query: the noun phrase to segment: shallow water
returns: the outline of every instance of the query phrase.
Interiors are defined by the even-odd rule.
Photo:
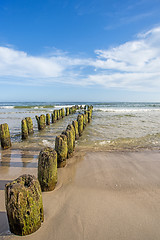
[[[82,148],[90,148],[96,150],[120,150],[124,151],[128,150],[151,149],[160,149],[160,132],[159,128],[160,110],[160,103],[88,103],[92,104],[94,108],[92,121],[86,128],[82,136],[77,143],[77,147]],[[66,127],[70,123],[77,118],[77,114],[72,115],[49,126],[43,131],[39,132],[37,129],[37,125],[35,115],[39,115],[49,113],[56,109],[77,104],[82,105],[87,103],[0,103],[0,124],[6,122],[8,123],[10,130],[14,149],[15,148],[27,149],[32,148],[39,149],[48,146],[54,147],[54,142],[56,135],[60,134]],[[28,116],[32,118],[34,126],[34,134],[26,141],[21,142],[21,120]]]

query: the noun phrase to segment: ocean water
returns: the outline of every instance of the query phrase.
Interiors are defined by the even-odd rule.
[[[34,102],[30,103],[15,103],[0,103],[0,124],[4,123],[8,123],[14,148],[28,148],[34,147],[39,149],[48,146],[54,147],[55,137],[63,131],[67,126],[70,123],[77,118],[78,112],[63,119],[54,124],[47,126],[45,130],[39,132],[37,129],[37,123],[34,115],[39,115],[48,113],[52,113],[54,109],[59,109],[63,107],[70,106],[77,104],[79,105],[92,104],[93,106],[93,117],[91,123],[86,128],[81,138],[77,142],[77,148],[84,149],[115,151],[136,151],[144,149],[160,149],[160,103],[93,103],[82,102],[80,103],[75,102],[69,103],[55,103],[47,102],[38,103]],[[21,141],[21,120],[29,116],[32,118],[34,126],[34,134],[25,141]]]

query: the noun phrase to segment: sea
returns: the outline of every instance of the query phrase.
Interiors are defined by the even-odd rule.
[[[40,116],[42,114],[52,113],[54,109],[58,109],[68,107],[75,105],[93,105],[93,114],[91,123],[87,125],[81,138],[77,141],[76,145],[78,149],[84,149],[96,151],[131,151],[154,150],[160,150],[160,103],[134,102],[22,102],[0,102],[0,124],[7,123],[9,126],[13,149],[27,149],[34,148],[41,149],[47,146],[54,148],[55,140],[56,136],[60,134],[72,121],[77,119],[77,115],[82,111],[77,111],[77,113],[66,117],[46,127],[44,131],[39,131],[35,117],[36,115]],[[27,140],[22,141],[21,136],[21,120],[27,117],[32,117],[34,128],[34,134],[30,136]],[[2,149],[0,149],[1,152],[0,157],[2,154]]]

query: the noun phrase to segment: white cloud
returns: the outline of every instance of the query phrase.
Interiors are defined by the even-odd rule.
[[[160,27],[156,27],[144,33],[139,34],[135,40],[136,41],[129,41],[121,45],[105,50],[103,49],[95,50],[95,58],[80,58],[72,57],[67,53],[62,52],[58,50],[58,54],[54,54],[47,56],[31,56],[24,52],[16,50],[11,47],[0,47],[0,82],[12,83],[26,85],[48,85],[57,82],[68,84],[80,85],[84,86],[93,85],[100,85],[108,88],[113,87],[134,90],[146,90],[157,91],[160,86]]]

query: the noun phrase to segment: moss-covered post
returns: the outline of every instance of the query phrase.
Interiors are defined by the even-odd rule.
[[[57,114],[57,120],[61,119],[59,117],[59,110],[56,110]]]
[[[57,110],[59,111],[59,119],[63,118],[62,117],[62,110],[61,109]]]
[[[65,112],[64,108],[61,109],[62,113],[62,118],[66,117],[65,116]]]
[[[40,130],[40,120],[39,122],[40,118],[40,117],[36,115],[35,117],[37,121],[38,126],[38,130]]]
[[[73,126],[75,130],[75,140],[78,140],[79,138],[78,125],[78,121],[74,120],[72,123]]]
[[[79,136],[82,136],[83,130],[83,115],[81,114],[79,114],[77,118],[78,124],[78,128]]]
[[[30,234],[38,230],[41,225],[41,224],[44,220],[42,197],[40,185],[38,181],[34,176],[25,174],[10,183],[6,184],[5,189],[5,201],[8,219],[9,223],[10,231],[14,234],[22,236]]]
[[[89,110],[88,111],[88,123],[92,122],[91,121],[92,113],[91,109]]]
[[[33,134],[34,132],[33,127],[33,123],[31,117],[26,117],[25,119],[27,124],[28,130],[28,134]]]
[[[69,114],[69,107],[66,107],[66,116],[70,115]]]
[[[1,145],[2,149],[7,149],[11,147],[11,140],[10,135],[9,128],[7,123],[3,123],[5,124],[1,124]]]
[[[64,131],[61,133],[67,136],[67,141],[68,151],[67,158],[70,158],[73,154],[74,145],[73,134],[72,130],[68,130]]]
[[[67,130],[71,130],[73,135],[73,151],[75,147],[75,130],[73,125],[71,124],[69,124],[66,129]]]
[[[21,126],[22,138],[23,140],[28,138],[28,129],[26,119],[23,119],[21,122]]]
[[[70,107],[69,110],[69,114],[70,114],[74,113],[72,111],[72,107]]]
[[[67,136],[63,134],[60,134],[62,135],[56,137],[55,144],[55,149],[57,153],[57,166],[60,168],[65,166],[66,165],[66,161],[68,152],[67,141]]]
[[[38,160],[38,179],[40,183],[42,191],[51,191],[55,188],[57,181],[57,154],[55,150],[49,147],[47,147],[40,152]]]
[[[43,130],[45,128],[46,124],[46,118],[44,114],[42,114],[39,119],[39,125],[40,129],[38,130]]]
[[[53,122],[54,124],[57,120],[57,110],[54,110],[53,115],[52,123]]]
[[[84,113],[83,116],[83,128],[85,129],[86,126],[88,122],[88,115]]]
[[[46,125],[50,125],[50,114],[48,112],[46,115]]]

